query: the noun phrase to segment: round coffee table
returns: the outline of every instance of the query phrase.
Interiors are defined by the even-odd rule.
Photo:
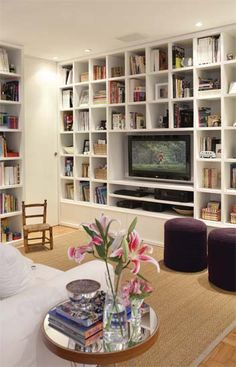
[[[135,345],[129,346],[123,351],[105,352],[103,348],[103,341],[101,336],[94,340],[94,343],[86,347],[79,344],[73,339],[58,331],[50,326],[48,320],[48,315],[45,317],[42,328],[43,341],[49,350],[58,356],[66,360],[74,362],[70,365],[74,366],[78,363],[100,365],[104,366],[106,365],[119,363],[136,357],[144,353],[156,342],[159,332],[159,320],[154,310],[150,306],[150,310],[142,316],[141,340],[137,343]]]

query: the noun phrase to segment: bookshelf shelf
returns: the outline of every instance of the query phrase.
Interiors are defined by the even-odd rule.
[[[177,216],[176,212],[170,207],[177,205],[194,208],[194,217],[201,220],[201,211],[211,199],[221,202],[221,218],[220,222],[204,221],[211,227],[221,225],[230,225],[230,207],[236,203],[235,190],[230,188],[230,171],[236,162],[236,152],[234,148],[236,136],[236,129],[233,125],[236,120],[235,94],[228,94],[230,84],[235,78],[236,59],[226,60],[230,51],[236,53],[236,27],[231,29],[230,35],[223,28],[207,31],[132,47],[112,53],[76,60],[59,65],[59,73],[62,65],[71,65],[73,72],[72,84],[64,85],[59,91],[69,87],[74,89],[73,108],[64,110],[73,112],[73,131],[62,131],[60,135],[69,134],[73,135],[74,155],[74,179],[62,176],[61,181],[61,202],[68,205],[65,210],[67,213],[71,204],[85,207],[85,215],[90,215],[91,212],[98,213],[100,209],[107,211],[116,211],[117,215],[132,216],[137,215],[155,225],[157,219],[161,221]],[[192,168],[192,181],[185,184],[172,182],[152,181],[137,179],[127,179],[128,165],[127,147],[128,135],[142,135],[155,134],[190,135],[192,148],[191,154]],[[138,190],[141,186],[151,191],[157,189],[193,192],[194,197],[191,203],[158,200],[152,195],[140,198],[114,194],[117,189]],[[117,207],[117,202],[121,200],[130,200],[171,205],[164,213],[147,212],[141,208],[133,209]],[[200,158],[201,148],[207,146],[214,150],[218,149],[216,159]],[[88,130],[79,130],[79,113],[82,109],[88,113]],[[107,154],[94,154],[94,146],[100,139],[107,144]],[[78,102],[79,91],[84,88],[88,90],[89,104],[81,106]],[[73,182],[73,201],[65,197],[65,186],[67,181]],[[95,178],[95,169],[107,167],[107,180]],[[210,171],[210,175],[217,171],[217,183],[203,182],[204,174]],[[97,203],[100,187],[105,193],[106,204]],[[81,190],[87,181],[86,198],[81,201]],[[85,140],[89,142],[89,154],[82,154]],[[89,168],[89,177],[83,177],[82,165]],[[215,46],[206,52],[206,41]],[[77,216],[67,222],[77,223]],[[220,81],[209,86],[211,79]],[[119,99],[124,91],[125,99]],[[81,75],[86,79],[81,82]],[[95,104],[93,100],[102,102]],[[109,103],[119,101],[124,103]]]

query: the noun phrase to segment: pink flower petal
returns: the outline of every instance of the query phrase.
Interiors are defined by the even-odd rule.
[[[139,272],[140,268],[140,261],[133,259],[130,261],[133,263],[134,267],[131,271],[132,273],[137,274]]]
[[[72,260],[74,259],[75,251],[75,247],[69,247],[67,252],[68,256],[69,259]]]
[[[103,241],[101,237],[99,236],[94,236],[92,240],[92,243],[98,246],[102,244]]]
[[[160,269],[159,264],[153,257],[146,255],[139,255],[138,258],[139,261],[152,263],[153,264],[157,267],[157,271],[160,272]]]
[[[113,252],[110,256],[113,257],[122,257],[124,253],[123,249],[121,248],[119,248]]]
[[[139,251],[138,249],[138,254],[142,254],[147,251],[148,253],[152,253],[153,251],[153,250],[152,246],[151,246],[147,244],[142,244],[140,247]]]
[[[134,231],[130,234],[129,241],[129,249],[132,253],[133,252],[137,251],[139,243],[140,243],[140,239],[139,234],[135,231]]]

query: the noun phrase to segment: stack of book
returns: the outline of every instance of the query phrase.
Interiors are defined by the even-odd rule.
[[[168,69],[168,56],[166,51],[165,50],[157,49],[153,49],[151,52],[152,70],[154,72]]]
[[[145,117],[143,113],[134,112],[130,112],[129,114],[130,118],[129,117],[130,123],[130,128],[133,129],[144,129],[146,128]]]
[[[102,336],[103,325],[102,318],[103,309],[103,305],[99,308],[92,307],[89,311],[80,310],[78,306],[76,309],[74,305],[71,301],[67,301],[60,304],[49,311],[49,325],[55,329],[70,337],[83,346],[87,346],[93,343],[98,337]],[[98,298],[97,296],[95,301],[93,301],[93,305],[97,305],[96,301]],[[105,294],[103,297],[105,298]],[[102,302],[104,303],[104,299]]]
[[[105,185],[101,185],[103,186],[97,186],[95,189],[95,202],[99,204],[107,204],[107,186]]]
[[[111,81],[110,84],[110,102],[111,104],[118,103],[124,103],[125,101],[125,83],[122,81]]]
[[[183,67],[183,60],[185,55],[185,51],[184,48],[174,45],[172,48],[172,64],[173,68],[179,68]]]
[[[199,127],[207,127],[208,125],[208,118],[211,114],[211,107],[201,107],[201,109],[200,107],[198,111],[199,119]]]
[[[193,127],[193,109],[188,106],[190,105],[186,105],[174,104],[174,127],[176,128],[189,127]]]
[[[93,99],[93,103],[96,104],[105,104],[106,102],[106,90],[98,90],[100,91],[96,91],[94,94]]]
[[[125,129],[125,114],[120,112],[113,112],[112,115],[112,129],[115,130],[120,130]]]
[[[89,202],[90,200],[90,187],[89,182],[80,182],[80,191],[79,196],[81,201],[84,201]]]
[[[72,84],[73,78],[73,66],[71,65],[66,65],[62,66],[61,74],[62,78],[62,85],[67,85]]]
[[[93,69],[94,80],[103,79],[107,78],[106,77],[106,65],[95,65],[94,64]]]
[[[189,80],[184,79],[184,77],[175,75],[173,75],[173,97],[176,98],[188,98],[192,96],[192,88],[191,83],[193,83]]]
[[[132,55],[131,57],[130,55],[130,67],[131,73],[132,75],[136,74],[140,74],[145,73],[145,56],[136,55]]]
[[[72,108],[73,106],[73,90],[71,89],[66,89],[62,90],[62,107],[63,109]]]
[[[221,87],[220,79],[204,78],[199,77],[199,85],[198,90],[200,91],[204,91],[219,90]]]
[[[69,182],[65,184],[65,195],[66,199],[73,200],[74,198],[74,186],[73,182]]]
[[[0,214],[8,213],[13,212],[18,210],[18,203],[17,198],[16,198],[12,195],[4,193],[0,193]]]
[[[203,184],[204,188],[217,188],[218,184],[218,170],[215,168],[204,168],[203,171]]]
[[[20,169],[19,164],[18,164],[14,166],[4,166],[4,162],[1,162],[0,165],[0,186],[8,186],[13,185],[20,184]]]
[[[78,130],[81,131],[88,131],[89,129],[89,111],[85,110],[86,111],[80,111],[79,113],[78,126]]]
[[[0,112],[0,127],[5,127],[9,129],[18,129],[18,116],[11,115],[5,112]]]
[[[212,36],[200,38],[198,38],[197,43],[197,49],[198,63],[199,65],[220,62],[220,35],[215,35],[217,36]]]
[[[112,78],[119,77],[123,76],[124,74],[124,68],[120,66],[116,66],[118,67],[111,67],[111,76]]]
[[[6,81],[8,82],[0,83],[0,90],[1,100],[6,100],[19,102],[19,81]]]
[[[0,48],[0,72],[9,72],[9,64],[8,55],[6,49],[2,48]]]

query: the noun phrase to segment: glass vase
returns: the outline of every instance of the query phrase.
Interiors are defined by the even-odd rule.
[[[128,342],[128,327],[126,309],[122,295],[119,289],[119,280],[116,276],[114,283],[110,283],[110,279],[107,279],[107,289],[103,315],[103,342],[105,351],[120,351],[127,348]]]
[[[141,339],[141,317],[142,319],[141,311],[141,307],[144,300],[145,299],[132,299],[131,302],[131,309],[130,328],[130,340],[132,343],[136,343],[140,341]]]

